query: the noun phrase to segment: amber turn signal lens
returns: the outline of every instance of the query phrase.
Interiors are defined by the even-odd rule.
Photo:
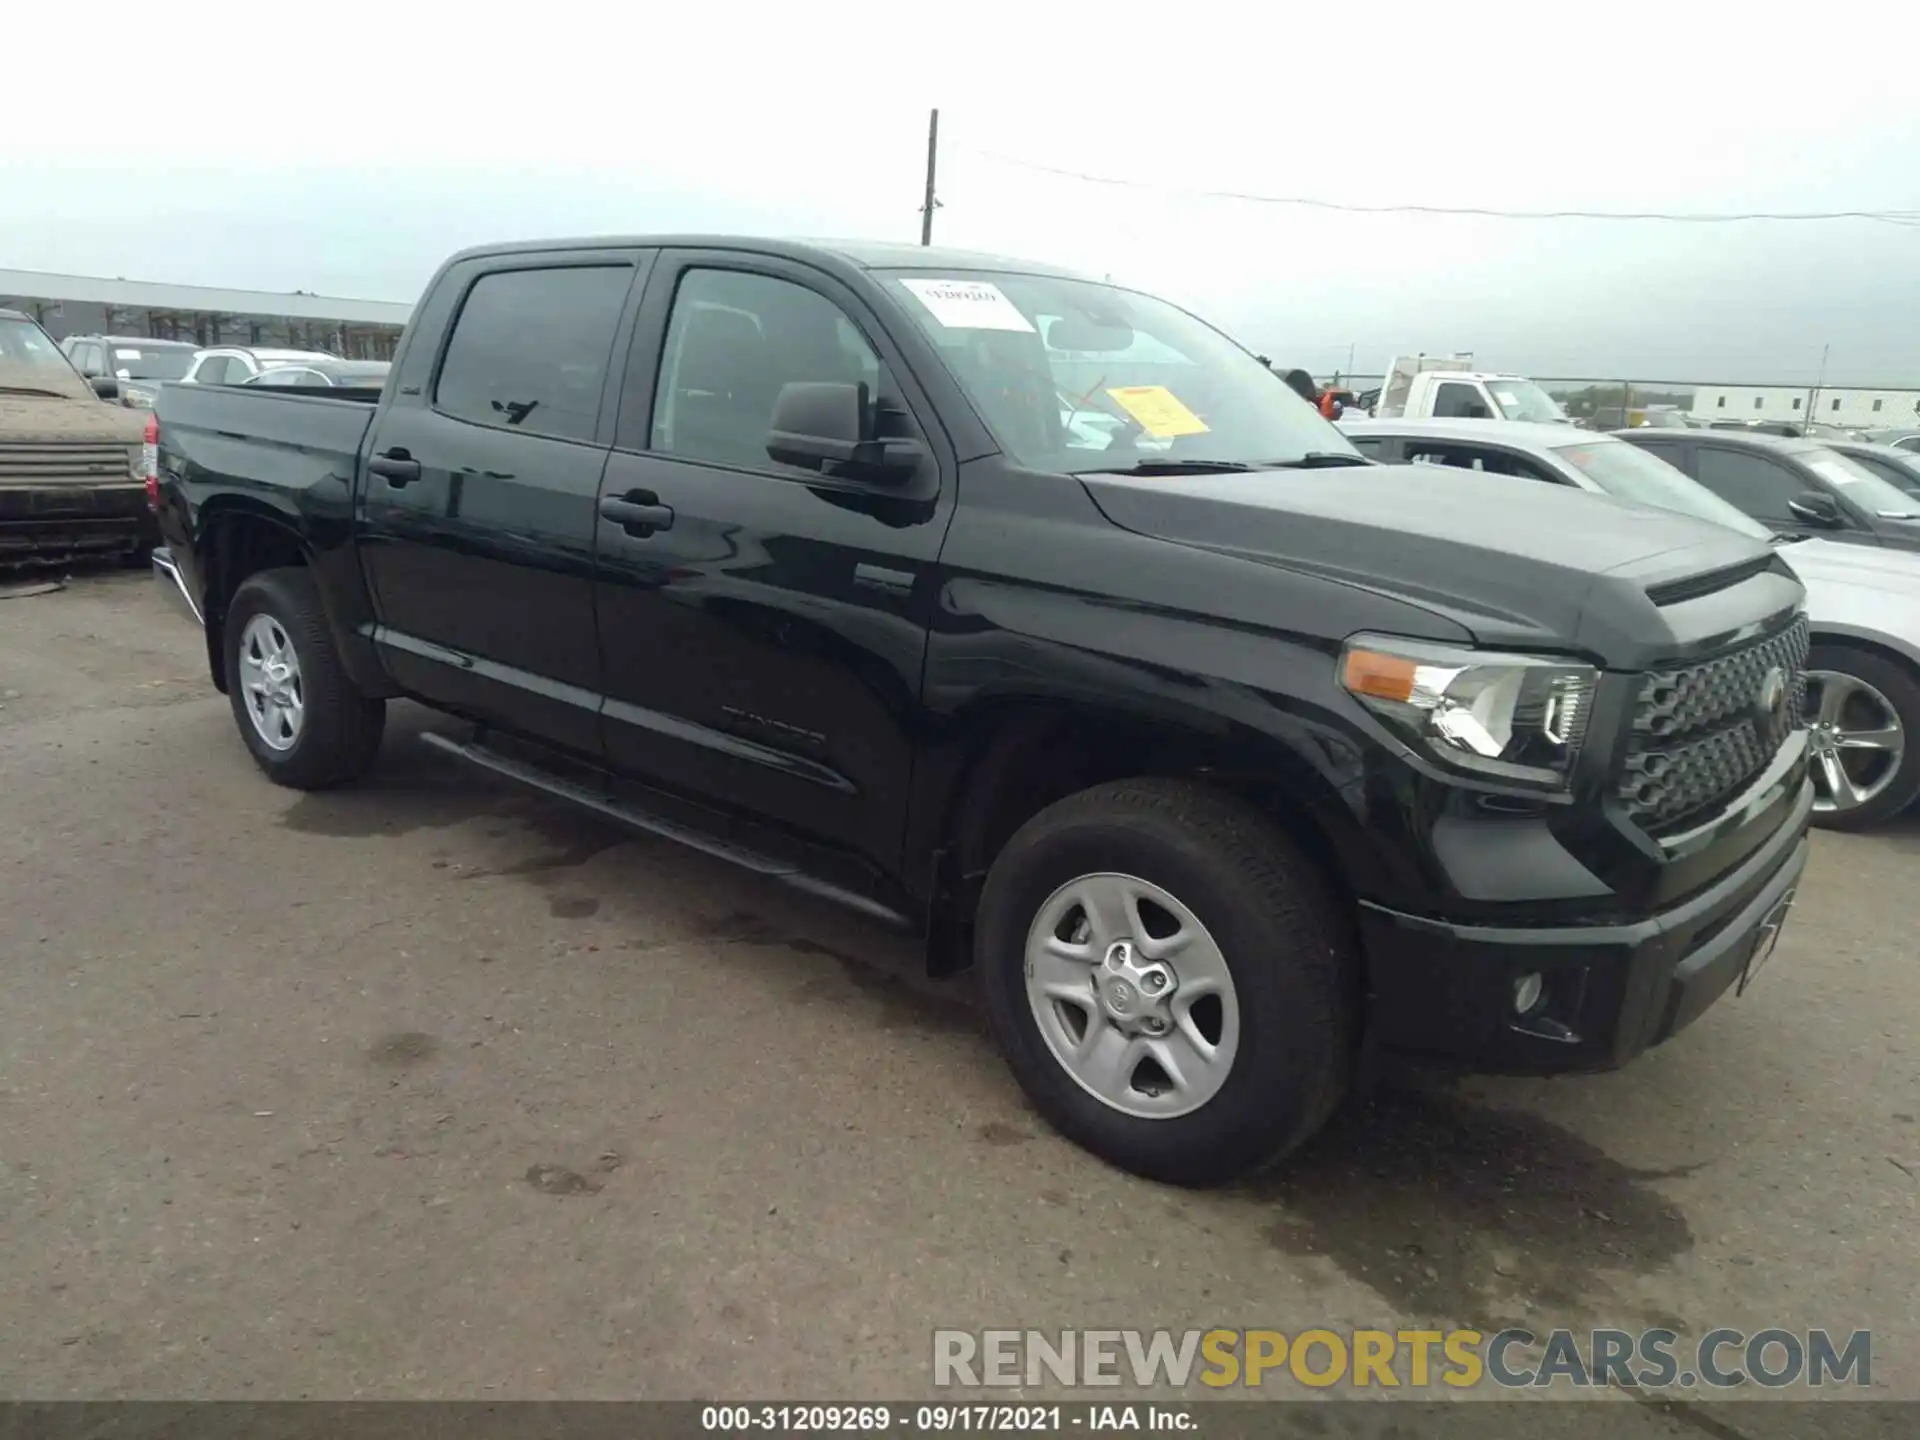
[[[1413,661],[1397,656],[1363,650],[1349,650],[1345,656],[1341,682],[1354,694],[1404,702],[1413,696],[1418,666]]]

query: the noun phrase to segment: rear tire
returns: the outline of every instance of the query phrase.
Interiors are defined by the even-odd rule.
[[[997,858],[986,881],[976,929],[976,958],[991,1026],[1020,1084],[1042,1115],[1065,1135],[1120,1168],[1185,1187],[1218,1185],[1279,1161],[1320,1129],[1344,1095],[1352,1066],[1357,956],[1343,909],[1312,862],[1281,829],[1240,800],[1188,782],[1142,778],[1102,785],[1057,802],[1022,826]],[[1103,1073],[1129,1077],[1097,1089],[1068,1050],[1090,1057],[1110,1041],[1118,1058]],[[1070,1016],[1083,1002],[1051,998],[1079,986],[1080,955],[1094,957],[1086,968],[1085,1027],[1076,1032]],[[1140,946],[1116,951],[1103,936],[1129,924]],[[1116,911],[1100,898],[1101,888],[1133,898]],[[1093,924],[1094,909],[1125,918],[1119,927]],[[1118,996],[1131,1012],[1114,1015],[1112,980],[1124,977]],[[1187,998],[1194,990],[1225,992],[1225,1003]],[[1167,1009],[1145,1015],[1164,986]],[[1172,975],[1154,975],[1163,955]],[[1158,1062],[1167,1054],[1184,1078]],[[1214,1004],[1211,1029],[1200,1011]]]
[[[384,728],[385,702],[362,695],[345,673],[312,576],[302,567],[260,571],[243,582],[229,605],[223,632],[228,693],[237,725],[256,763],[275,783],[304,791],[347,783],[365,773],[377,756]]]
[[[1906,809],[1920,794],[1920,680],[1911,669],[1872,652],[1844,644],[1816,643],[1810,649],[1807,718],[1811,725],[1816,807],[1812,823],[1822,828],[1852,832],[1876,826]],[[1886,736],[1897,732],[1898,751],[1835,748],[1834,739],[1872,734]],[[1849,791],[1834,803],[1836,779]]]

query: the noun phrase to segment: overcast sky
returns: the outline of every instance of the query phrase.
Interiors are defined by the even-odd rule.
[[[739,0],[672,21],[632,4],[287,6],[262,0],[127,6],[106,0],[11,15],[0,149],[0,267],[409,300],[446,252],[469,243],[546,234],[720,230],[799,235],[917,238],[927,108],[942,109],[937,241],[1060,262],[1170,295],[1277,360],[1377,373],[1394,352],[1472,351],[1483,364],[1541,375],[1809,382],[1829,345],[1828,381],[1920,386],[1920,226],[1868,223],[1689,225],[1344,214],[1196,195],[1218,189],[1361,204],[1686,211],[1920,210],[1920,101],[1911,72],[1920,22],[1914,10],[1764,12],[1725,5],[1568,10],[1502,5],[1336,7],[1173,5],[770,6]],[[1037,165],[1129,182],[1105,185],[1041,172]]]

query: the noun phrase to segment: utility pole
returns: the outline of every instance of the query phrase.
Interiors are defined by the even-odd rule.
[[[921,246],[931,246],[933,218],[937,203],[935,190],[938,135],[938,109],[934,108],[930,113],[927,148],[924,200],[922,209]]]
[[[1814,413],[1819,392],[1824,382],[1824,375],[1830,346],[1823,345],[1822,357],[1816,383],[1809,393],[1807,401],[1807,413],[1801,433],[1806,434],[1806,426],[1813,423]]]

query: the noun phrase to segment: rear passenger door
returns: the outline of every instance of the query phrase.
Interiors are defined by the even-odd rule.
[[[837,279],[798,262],[729,251],[663,254],[635,327],[602,503],[660,507],[664,523],[651,527],[599,521],[597,601],[606,693],[604,721],[608,759],[619,771],[696,800],[746,812],[889,874],[899,864],[923,662],[937,588],[936,562],[953,508],[953,463],[942,432],[876,316]],[[929,447],[918,474],[881,486],[771,460],[766,449],[773,403],[783,383],[865,382],[886,412],[885,433],[916,436]]]
[[[647,255],[611,248],[476,257],[447,272],[416,319],[421,335],[438,337],[439,350],[409,350],[371,435],[359,499],[361,554],[377,611],[376,641],[390,670],[411,692],[450,709],[598,757],[600,669],[592,603],[595,500],[611,434],[614,345]]]

